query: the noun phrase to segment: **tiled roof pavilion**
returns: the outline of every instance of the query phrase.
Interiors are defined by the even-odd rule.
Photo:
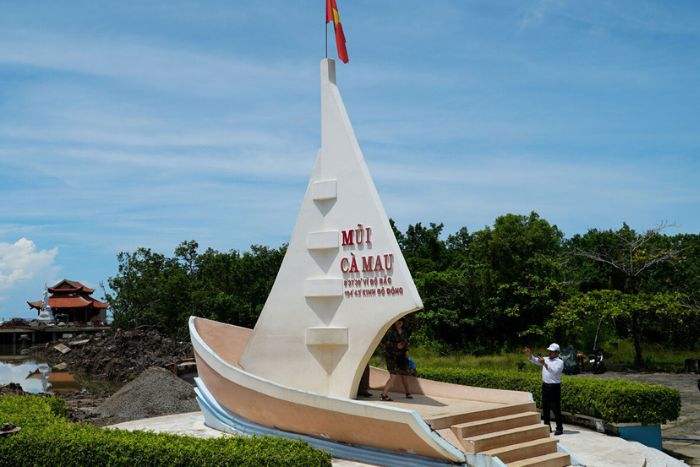
[[[64,279],[48,289],[50,295],[48,301],[51,308],[54,314],[67,314],[69,321],[82,321],[87,322],[93,319],[104,321],[105,317],[105,312],[109,305],[90,296],[95,291],[79,282]],[[39,312],[43,306],[43,300],[27,301],[28,305]]]

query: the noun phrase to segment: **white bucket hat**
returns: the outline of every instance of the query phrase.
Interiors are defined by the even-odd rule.
[[[558,344],[554,343],[552,343],[547,349],[548,351],[559,352],[560,352],[560,347]]]

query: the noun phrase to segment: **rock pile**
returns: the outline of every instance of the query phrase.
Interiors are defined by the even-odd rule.
[[[198,410],[198,406],[196,402],[194,388],[189,384],[168,371],[161,368],[149,368],[132,381],[124,386],[112,396],[102,403],[96,410],[100,417],[100,424],[112,424],[126,421],[171,414],[190,412]]]
[[[25,393],[23,389],[20,384],[11,382],[5,385],[0,385],[0,395],[24,395]]]
[[[97,409],[102,403],[113,394],[105,391],[93,392],[84,389],[78,392],[67,393],[63,394],[57,394],[57,396],[62,398],[66,404],[66,412],[67,417],[70,421],[84,423],[89,423],[101,426],[105,424],[101,422],[101,418]]]
[[[41,351],[42,356],[52,365],[66,363],[69,371],[77,371],[115,381],[128,382],[146,369],[153,366],[174,369],[178,363],[193,357],[191,342],[180,342],[164,336],[152,329],[121,330],[117,329],[90,335],[84,335],[47,344]]]

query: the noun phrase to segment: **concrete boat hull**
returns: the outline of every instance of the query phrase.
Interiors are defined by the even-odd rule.
[[[243,349],[250,330],[198,318],[190,318],[190,330],[201,386],[205,388],[209,396],[205,399],[212,400],[233,414],[261,426],[357,446],[361,446],[433,459],[442,462],[465,462],[464,453],[435,433],[416,411],[355,400],[322,395],[284,386],[269,380],[258,377],[237,366],[237,349]],[[225,355],[220,355],[217,349],[225,349]]]

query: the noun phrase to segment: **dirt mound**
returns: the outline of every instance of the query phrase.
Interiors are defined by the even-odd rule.
[[[115,381],[129,381],[149,367],[175,368],[177,363],[193,357],[192,347],[189,341],[183,343],[161,335],[155,330],[151,329],[122,330],[118,329],[91,335],[84,334],[73,338],[47,344],[39,353],[53,365],[65,362],[71,372],[77,371]]]
[[[96,411],[101,418],[100,424],[112,424],[132,420],[170,414],[189,412],[198,410],[193,386],[166,370],[154,367],[146,370],[135,379],[123,387],[98,407]]]
[[[5,385],[0,385],[0,395],[22,395],[26,394],[20,384],[11,382]]]

